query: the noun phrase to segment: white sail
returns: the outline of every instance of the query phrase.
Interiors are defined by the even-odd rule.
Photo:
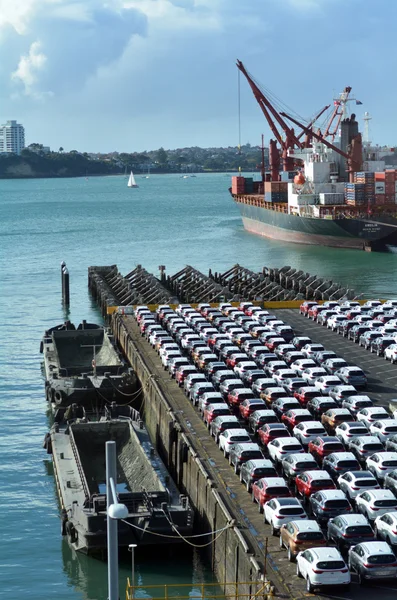
[[[136,188],[139,186],[136,183],[134,176],[132,171],[131,171],[127,186],[130,187]]]

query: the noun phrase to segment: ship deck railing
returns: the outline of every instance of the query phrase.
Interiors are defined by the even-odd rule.
[[[260,581],[239,582],[207,583],[181,584],[159,584],[139,586],[140,585],[131,585],[131,581],[127,577],[126,596],[126,600],[133,600],[141,598],[153,600],[167,600],[171,598],[176,598],[179,600],[210,600],[251,599],[272,600],[275,596],[274,589],[268,580]]]

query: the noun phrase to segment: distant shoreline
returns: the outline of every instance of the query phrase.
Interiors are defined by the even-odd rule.
[[[31,174],[27,175],[7,174],[0,174],[0,180],[20,180],[43,179],[65,179],[63,178],[72,179],[85,179],[101,177],[125,177],[125,173],[89,173],[86,175],[82,174],[76,175],[71,175],[63,174],[59,175],[49,174],[36,174],[38,175]],[[227,174],[234,175],[238,174],[238,171],[234,171],[229,169],[230,170],[213,170],[199,171],[192,173],[185,173],[173,171],[150,172],[150,176],[155,175],[167,175],[171,174],[177,176],[183,177],[185,175],[189,176],[194,175],[197,177],[201,175],[212,174]],[[135,176],[139,178],[146,177],[145,173],[140,173],[134,172]],[[241,172],[257,174],[261,174],[258,172],[248,170],[244,170]]]

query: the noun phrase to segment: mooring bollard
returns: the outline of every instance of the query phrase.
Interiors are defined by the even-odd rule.
[[[62,292],[62,301],[65,306],[69,306],[70,304],[70,295],[69,276],[69,272],[64,261],[62,261],[61,266],[61,270]]]

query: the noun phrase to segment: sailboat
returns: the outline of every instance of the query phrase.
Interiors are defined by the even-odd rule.
[[[139,186],[137,185],[132,171],[131,170],[130,176],[128,181],[127,186],[133,188],[138,188]]]

